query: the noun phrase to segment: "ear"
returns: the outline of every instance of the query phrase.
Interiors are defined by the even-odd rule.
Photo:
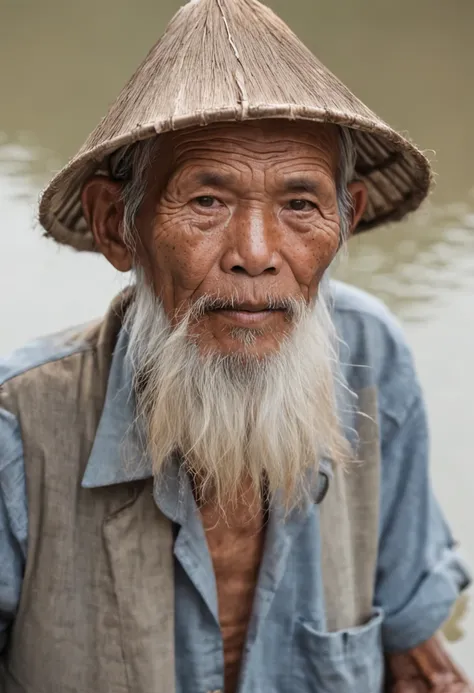
[[[89,226],[94,236],[96,247],[118,271],[127,272],[132,269],[132,256],[123,239],[123,219],[124,207],[121,197],[121,184],[102,176],[96,176],[89,179],[82,189],[81,198],[84,215]]]
[[[366,185],[361,181],[353,181],[348,186],[348,190],[352,198],[352,217],[350,227],[350,234],[353,234],[366,209],[368,194]]]

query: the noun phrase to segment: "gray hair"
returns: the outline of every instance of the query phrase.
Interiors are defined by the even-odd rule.
[[[324,287],[318,293],[318,300],[309,306],[303,298],[286,300],[291,328],[282,339],[279,349],[262,359],[247,349],[252,345],[241,340],[242,348],[238,353],[224,355],[201,348],[192,336],[192,326],[207,306],[222,305],[219,293],[204,295],[190,306],[173,327],[157,295],[139,266],[136,271],[136,295],[126,317],[126,328],[129,334],[127,357],[133,369],[137,420],[143,422],[144,444],[152,461],[155,478],[164,479],[171,456],[177,451],[195,483],[199,502],[211,497],[225,518],[226,506],[241,499],[239,489],[243,478],[248,478],[256,498],[262,499],[262,492],[269,501],[277,496],[288,511],[311,498],[318,471],[317,460],[324,456],[336,464],[345,465],[353,456],[339,417],[335,382],[342,382],[337,353],[337,339]],[[281,304],[280,296],[270,294],[266,298],[269,305]]]
[[[124,205],[123,233],[124,239],[131,249],[135,249],[135,221],[146,192],[147,174],[149,167],[159,154],[160,137],[144,140],[122,148],[112,155],[109,164],[110,176],[116,180],[123,181],[122,198]],[[349,235],[353,207],[352,198],[348,189],[349,183],[354,179],[357,153],[352,132],[349,128],[339,127],[339,138],[340,156],[336,182],[338,209],[340,220],[340,235],[341,245],[345,243]]]
[[[353,135],[351,130],[343,127],[339,127],[339,143],[340,153],[336,184],[338,209],[340,220],[340,236],[341,244],[345,243],[348,239],[351,228],[353,209],[353,200],[348,188],[349,184],[355,179],[355,172],[357,156],[357,151]]]

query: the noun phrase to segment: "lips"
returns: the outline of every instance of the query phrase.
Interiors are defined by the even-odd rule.
[[[236,325],[252,327],[260,326],[266,322],[271,320],[285,312],[281,309],[272,309],[268,308],[268,304],[258,304],[242,303],[229,308],[221,308],[213,309],[211,312],[222,317]]]
[[[268,312],[272,310],[268,305],[268,303],[249,303],[243,302],[234,305],[227,310],[233,310],[239,312],[248,312],[252,313],[263,312]]]

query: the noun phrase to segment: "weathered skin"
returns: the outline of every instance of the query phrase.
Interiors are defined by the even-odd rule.
[[[170,319],[206,293],[228,298],[237,295],[243,311],[208,312],[196,327],[200,345],[205,349],[236,353],[243,347],[231,334],[231,327],[253,327],[262,331],[253,348],[257,355],[263,355],[276,348],[288,329],[284,311],[266,311],[268,296],[304,298],[307,302],[316,295],[321,278],[336,254],[339,244],[339,220],[335,181],[339,154],[337,132],[333,126],[279,122],[235,125],[225,124],[172,134],[166,137],[149,181],[147,193],[137,220],[140,242],[137,249],[139,261],[146,269]],[[120,242],[121,207],[118,184],[95,179],[84,190],[84,207],[93,227],[99,248],[117,269],[128,270],[133,260]],[[366,191],[362,184],[354,182],[351,186],[354,202],[353,226],[357,223],[365,207]]]

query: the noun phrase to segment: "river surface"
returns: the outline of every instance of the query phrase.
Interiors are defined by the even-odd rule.
[[[426,394],[432,431],[432,481],[467,559],[474,565],[474,411],[472,399],[474,376],[474,0],[337,0],[274,0],[270,3],[316,53],[358,96],[395,127],[406,132],[429,154],[437,173],[437,187],[422,211],[402,224],[371,232],[351,241],[348,258],[341,263],[337,275],[381,297],[405,325]],[[0,293],[0,352],[5,352],[38,335],[100,315],[110,300],[127,282],[115,274],[101,258],[76,253],[43,239],[35,218],[38,193],[50,177],[78,148],[181,3],[165,0],[0,0]],[[474,608],[449,630],[453,651],[470,674],[474,676]]]

